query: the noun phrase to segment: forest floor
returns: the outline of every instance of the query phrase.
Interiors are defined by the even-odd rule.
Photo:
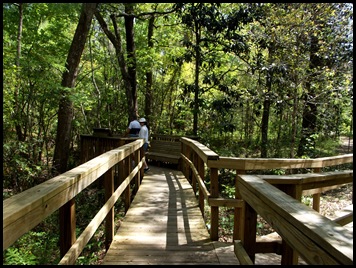
[[[332,218],[336,216],[336,212],[347,206],[352,205],[353,193],[353,184],[348,184],[332,190],[326,192],[321,195],[320,204],[320,214],[329,218]],[[281,256],[271,253],[269,254],[256,254],[255,265],[280,265]],[[339,154],[346,154],[353,153],[353,139],[346,137],[341,137],[341,144],[339,149],[337,150]],[[264,228],[263,233],[269,234],[273,231],[270,226],[262,219],[259,220],[264,224]],[[307,265],[300,257],[299,265]],[[280,237],[275,233],[271,234],[275,237]],[[310,207],[313,206],[311,202]]]

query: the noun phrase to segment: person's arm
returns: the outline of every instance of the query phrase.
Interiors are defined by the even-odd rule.
[[[130,131],[130,128],[127,128],[124,133],[124,137],[127,137]]]
[[[130,132],[130,130],[131,122],[130,122],[123,135],[125,136],[123,137],[128,137],[128,136]]]
[[[149,132],[147,126],[145,128],[144,136],[145,142],[149,144],[149,138],[148,140],[149,134]]]

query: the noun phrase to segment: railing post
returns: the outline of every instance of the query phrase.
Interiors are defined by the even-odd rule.
[[[131,169],[131,170],[136,166],[137,166],[142,159],[141,154],[144,158],[144,154],[143,147],[141,147],[141,149],[136,151],[134,154],[133,159],[134,159],[132,164],[134,164]],[[140,169],[137,173],[134,178],[134,182],[135,186],[133,190],[133,194],[136,194],[138,190],[141,180],[141,173],[142,169]]]
[[[192,170],[190,168],[189,176],[190,176],[189,180],[192,186],[194,193],[195,195],[196,193],[197,186],[196,183],[196,178],[193,174]],[[194,166],[197,170],[199,172],[198,165],[200,157],[194,152],[191,152],[192,158],[191,160]]]
[[[210,234],[211,240],[216,241],[218,240],[218,233],[219,213],[219,207],[213,206],[211,208],[211,227]],[[210,187],[210,193],[212,198],[217,197],[219,197],[218,178],[218,169],[216,168],[211,168],[210,171],[210,178],[211,182]]]
[[[314,194],[313,195],[313,201],[312,206],[315,211],[320,212],[320,199],[321,195],[320,193],[316,193]],[[313,171],[315,173],[321,172],[321,168],[314,168]]]
[[[282,239],[281,254],[281,265],[297,265],[299,256],[298,252],[295,250]],[[294,184],[290,185],[287,184],[283,185],[275,185],[276,187],[295,199],[301,202],[302,194],[302,185],[298,184]]]
[[[192,186],[192,172],[190,166],[187,164],[185,164],[185,169],[184,174],[187,179]],[[187,146],[186,145],[185,155],[188,159],[192,161],[194,153],[191,149],[191,147]]]
[[[124,170],[123,175],[124,173],[124,178],[122,179],[126,179],[127,177],[130,173],[132,169],[132,159],[130,154],[129,156],[124,159]],[[130,184],[129,182],[123,194],[124,198],[125,210],[125,215],[128,210],[130,206]]]
[[[241,240],[243,245],[244,243],[244,218],[245,216],[244,211],[245,213],[244,207],[240,208],[236,207],[234,209],[234,223],[233,236],[233,240]],[[235,199],[242,199],[239,193],[238,189],[237,176],[240,174],[245,174],[245,170],[236,170],[235,187]]]
[[[204,161],[199,157],[198,156],[197,166],[197,170],[199,175],[202,179],[204,182],[204,176],[205,172],[204,167]],[[202,213],[202,216],[204,216],[204,202],[205,198],[202,190],[200,186],[199,189],[199,206]],[[196,185],[193,189],[194,189],[194,194],[196,190]],[[195,179],[194,182],[196,181]]]
[[[105,219],[105,245],[106,251],[108,250],[113,239],[114,235],[114,226],[115,228],[114,219],[114,207],[112,207],[108,213]],[[104,175],[104,180],[105,198],[105,202],[113,195],[114,191],[114,168],[110,168]]]
[[[253,263],[255,263],[255,254],[256,242],[257,220],[257,214],[255,210],[246,202],[245,201],[244,210],[244,238],[243,245],[245,249]]]
[[[60,233],[60,257],[62,258],[76,241],[76,222],[75,203],[75,199],[73,198],[65,204],[59,209]]]
[[[187,171],[186,173],[187,166],[186,161],[184,161],[183,157],[182,160],[181,170],[184,176],[187,178]],[[187,146],[182,142],[181,143],[181,152],[185,157],[187,154],[187,148],[186,150]]]

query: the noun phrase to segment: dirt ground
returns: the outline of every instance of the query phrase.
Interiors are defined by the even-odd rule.
[[[348,138],[350,137],[341,136],[343,137],[340,137],[341,144],[339,149],[337,151],[341,154],[346,154],[353,153],[353,138]]]
[[[347,185],[334,190],[329,191],[323,194],[321,198],[320,207],[320,213],[323,215],[331,218],[335,216],[335,212],[347,206],[352,204],[353,189],[353,185]],[[263,254],[260,253],[255,255],[255,265],[280,265],[281,261],[281,256],[273,253]],[[346,137],[341,137],[340,139],[342,143],[341,144],[338,150],[339,154],[346,154],[353,153],[353,139]],[[308,265],[305,261],[299,258],[299,265]],[[278,233],[274,233],[269,236],[279,237]]]

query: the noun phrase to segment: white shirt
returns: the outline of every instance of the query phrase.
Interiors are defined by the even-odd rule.
[[[139,134],[139,138],[143,138],[145,143],[149,143],[148,136],[148,129],[146,125],[143,125],[140,130]]]
[[[140,123],[136,120],[134,120],[130,122],[128,128],[132,129],[133,128],[141,128],[141,127]]]
[[[139,132],[141,127],[140,123],[136,120],[134,120],[130,122],[128,127],[129,131],[129,134],[133,135],[131,134],[133,134],[137,135]]]

